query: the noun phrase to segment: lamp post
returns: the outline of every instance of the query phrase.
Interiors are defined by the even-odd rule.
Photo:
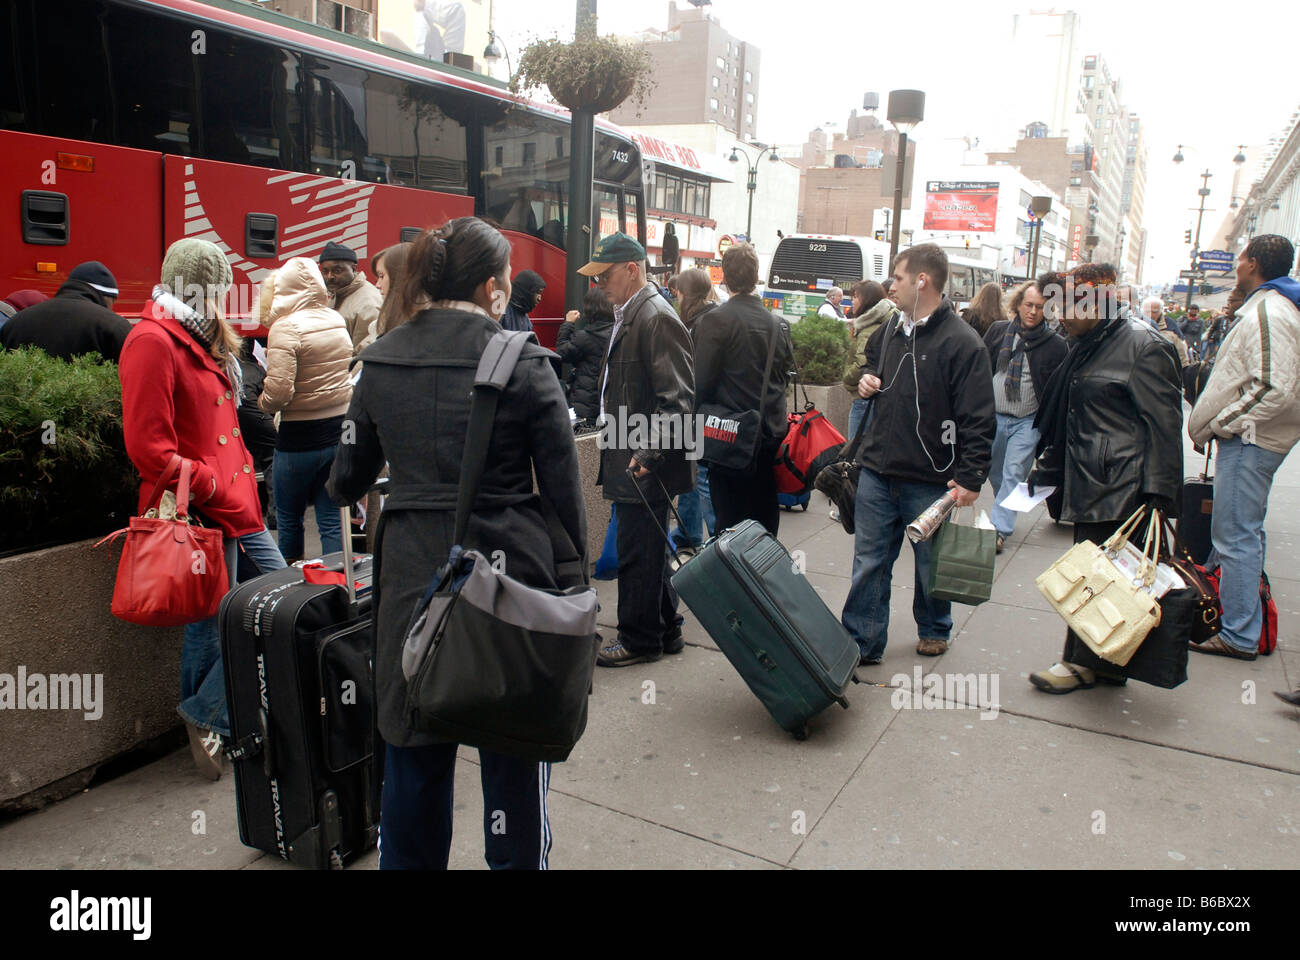
[[[748,207],[746,237],[752,244],[752,212],[757,183],[758,162],[765,154],[769,154],[769,162],[776,162],[780,159],[775,152],[777,148],[775,145],[764,146],[752,163],[748,153],[735,145],[728,159],[733,163],[739,163],[739,154],[744,154],[748,170],[747,188],[748,194]]]
[[[1211,194],[1208,188],[1208,179],[1213,175],[1207,167],[1201,175],[1202,185],[1198,190],[1199,202],[1197,225],[1191,255],[1190,267],[1192,273],[1196,271],[1199,258],[1199,244],[1206,198]],[[1188,278],[1185,309],[1190,307],[1193,294],[1193,278]],[[1232,162],[1238,166],[1245,164],[1244,146],[1239,146],[1238,151]],[[1180,164],[1185,160],[1182,151],[1183,145],[1180,144],[1173,159],[1174,164]],[[1237,198],[1233,198],[1233,208]]]
[[[896,166],[890,260],[890,270],[899,250],[902,200],[908,135],[924,118],[925,93],[918,90],[894,90],[888,94],[887,118],[899,132],[898,160]]]
[[[1037,274],[1037,264],[1043,224],[1046,215],[1051,209],[1051,198],[1047,196],[1037,196],[1032,198],[1030,208],[1036,220],[1030,265],[1027,279],[1032,280]]]
[[[483,52],[483,58],[491,70],[504,54],[507,64],[508,74],[512,75],[513,71],[508,52],[504,44],[490,26],[489,31],[489,41]]]
[[[566,273],[565,296],[566,310],[580,310],[589,281],[577,271],[588,261],[591,248],[591,231],[595,133],[593,112],[588,109],[572,111],[570,132],[569,213],[566,234]],[[596,35],[597,0],[577,0],[575,38]]]

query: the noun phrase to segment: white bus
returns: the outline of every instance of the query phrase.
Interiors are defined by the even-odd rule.
[[[773,255],[763,298],[766,305],[792,321],[797,321],[820,307],[828,290],[834,286],[841,288],[847,301],[851,285],[865,279],[881,282],[889,275],[889,244],[866,237],[799,234],[783,237]]]
[[[799,234],[782,238],[773,256],[763,299],[768,307],[795,321],[818,309],[832,285],[840,287],[848,298],[852,285],[864,279],[882,282],[890,275],[889,243],[865,237]],[[984,283],[1001,281],[997,267],[979,260],[949,254],[949,277],[944,291],[957,310],[964,309]]]

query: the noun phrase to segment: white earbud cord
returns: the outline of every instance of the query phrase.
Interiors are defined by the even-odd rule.
[[[921,414],[919,396],[919,379],[914,349],[916,330],[915,325],[911,334],[907,334],[910,346],[900,359],[889,387],[882,386],[875,395],[887,392],[895,386],[903,363],[910,356],[912,360],[914,382],[916,413],[915,432],[922,449],[935,472],[942,473],[952,467],[955,462],[956,446],[952,445],[952,455],[948,463],[942,468],[937,465],[928,450],[920,431],[920,424]],[[890,336],[896,336],[899,328],[903,322],[901,313]]]

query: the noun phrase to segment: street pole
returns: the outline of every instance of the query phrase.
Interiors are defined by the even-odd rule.
[[[1196,270],[1199,257],[1199,243],[1206,198],[1209,194],[1208,185],[1208,180],[1212,175],[1208,168],[1201,175],[1204,184],[1198,191],[1200,201],[1196,231],[1191,256],[1191,263],[1190,268],[1193,274]],[[1191,307],[1194,278],[1188,277],[1187,292],[1185,307],[1185,312]]]
[[[752,214],[754,197],[756,190],[757,170],[755,166],[751,165],[748,172],[748,180],[747,184],[748,196],[748,209],[746,234],[747,242],[753,244],[752,233]]]
[[[566,310],[580,310],[589,281],[577,271],[588,262],[591,246],[592,193],[594,166],[594,114],[588,109],[572,111],[571,119],[570,168],[568,223],[566,233],[566,273],[565,296]],[[575,38],[596,34],[597,0],[577,0],[576,11]]]
[[[907,132],[900,130],[899,135],[899,150],[896,170],[890,256],[891,271],[899,249],[901,222],[901,212],[907,141]]]

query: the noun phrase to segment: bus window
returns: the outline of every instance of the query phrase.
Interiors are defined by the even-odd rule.
[[[624,224],[623,231],[634,238],[640,236],[639,223],[639,198],[636,194],[629,191],[624,193]]]
[[[305,163],[303,110],[300,98],[301,58],[289,50],[266,43],[211,30],[207,34],[207,54],[199,59],[202,96],[202,156],[213,160],[300,171]]]
[[[504,228],[524,232],[551,242],[562,236],[565,226],[569,163],[563,152],[567,126],[548,117],[521,110],[514,110],[495,123],[483,124],[484,162],[483,176],[486,213]]]
[[[950,269],[947,287],[947,294],[950,300],[955,303],[965,303],[973,299],[974,291],[972,284],[972,268],[962,265],[952,265]]]
[[[309,58],[305,71],[307,78],[307,112],[311,171],[326,176],[371,181],[365,162],[368,153],[364,127],[366,123],[367,107],[364,85],[366,72],[354,66]]]
[[[12,95],[6,91],[4,128],[51,136],[114,143],[116,120],[112,107],[113,78],[110,73],[104,38],[106,28],[95,21],[104,15],[101,3],[91,6],[71,0],[42,0],[8,5],[3,15],[5,45],[1,55],[13,64],[13,70],[24,82],[15,85]],[[38,51],[59,51],[55,56],[37,56]]]
[[[376,167],[376,179],[381,182],[461,194],[469,193],[468,145],[465,125],[454,117],[468,113],[458,93],[402,81],[380,74],[371,73],[365,82],[366,102],[365,132],[369,162]]]
[[[602,238],[620,230],[619,207],[619,190],[597,184],[593,190],[593,218],[592,247],[593,251]]]
[[[197,151],[197,130],[194,121],[194,91],[197,59],[192,53],[191,31],[182,22],[166,18],[148,17],[136,11],[114,8],[108,19],[109,25],[102,36],[106,37],[112,87],[117,107],[115,141],[119,145],[170,153],[192,153]],[[141,70],[142,62],[150,66]]]

